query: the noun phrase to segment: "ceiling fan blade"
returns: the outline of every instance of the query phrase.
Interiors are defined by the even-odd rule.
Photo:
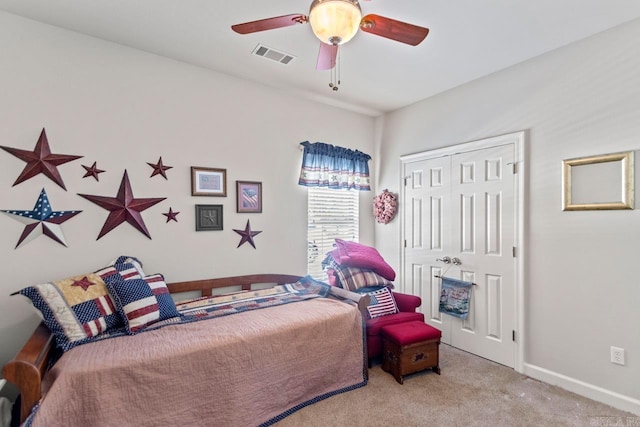
[[[238,24],[231,26],[232,30],[240,34],[247,34],[289,26],[296,24],[306,23],[308,19],[306,15],[300,14],[291,14],[282,16],[259,20]]]
[[[373,14],[369,14],[361,19],[360,27],[363,31],[404,43],[415,46],[422,42],[426,37],[429,32],[428,28],[418,26]]]
[[[336,61],[338,49],[338,45],[331,45],[321,42],[318,56],[316,70],[328,70],[332,69],[336,65]]]

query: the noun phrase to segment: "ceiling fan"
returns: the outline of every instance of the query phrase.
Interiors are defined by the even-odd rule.
[[[232,30],[240,34],[247,34],[299,24],[309,23],[315,35],[319,38],[321,42],[316,69],[321,70],[326,70],[334,68],[338,51],[338,46],[347,42],[356,34],[359,28],[365,32],[414,46],[422,42],[428,34],[429,29],[374,14],[369,14],[363,17],[358,0],[312,0],[308,16],[301,14],[291,14],[233,25]]]

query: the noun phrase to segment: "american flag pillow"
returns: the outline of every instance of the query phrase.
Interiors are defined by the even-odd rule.
[[[370,297],[370,302],[367,308],[370,317],[374,318],[398,313],[398,309],[392,292],[388,287],[382,287],[381,289],[367,293]]]
[[[125,323],[128,334],[134,334],[157,322],[179,316],[174,301],[170,295],[163,276],[160,273],[142,278],[125,279],[121,276],[111,276],[105,279],[108,288],[115,301],[117,309]]]

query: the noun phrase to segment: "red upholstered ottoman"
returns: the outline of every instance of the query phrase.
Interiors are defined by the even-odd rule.
[[[440,375],[439,360],[439,347],[441,335],[441,331],[417,320],[404,323],[396,324],[383,327],[381,331],[383,339],[383,354],[382,369],[392,374],[399,383],[403,385],[403,376],[430,368]]]

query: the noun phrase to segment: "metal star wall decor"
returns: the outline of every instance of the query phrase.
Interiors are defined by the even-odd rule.
[[[62,245],[67,246],[60,224],[61,224],[83,211],[53,211],[47,195],[45,189],[43,188],[35,204],[34,208],[30,211],[4,210],[0,211],[11,216],[18,221],[26,225],[17,243],[16,248],[31,241],[41,235],[45,235]]]
[[[167,198],[134,198],[127,171],[125,170],[118,193],[116,197],[111,197],[81,194],[78,195],[94,203],[110,212],[96,240],[99,239],[121,224],[126,221],[150,239],[152,239],[140,213]]]
[[[48,177],[61,187],[66,190],[66,188],[59,172],[57,166],[77,159],[84,156],[57,154],[52,154],[49,145],[44,127],[33,151],[24,150],[10,147],[0,146],[4,150],[27,163],[25,167],[12,186],[14,186],[35,176],[41,173]]]
[[[154,170],[150,177],[152,177],[156,175],[160,175],[167,179],[166,170],[170,169],[173,167],[171,166],[165,166],[162,161],[162,157],[161,156],[156,164],[155,164],[147,162],[147,164],[153,168]]]
[[[233,229],[235,230],[232,230],[242,236],[241,240],[237,247],[239,247],[248,241],[254,248],[256,248],[253,237],[263,231],[252,231],[251,229],[249,220],[248,220],[244,230]]]
[[[99,180],[98,174],[105,172],[105,170],[101,170],[97,168],[97,162],[94,161],[93,165],[91,166],[82,165],[86,172],[84,176],[82,177],[84,178],[92,176],[94,177],[96,181],[100,181]]]
[[[177,215],[181,212],[176,212],[172,211],[172,209],[170,206],[169,212],[165,213],[162,214],[167,217],[166,223],[167,223],[171,220],[178,222],[177,217]]]

